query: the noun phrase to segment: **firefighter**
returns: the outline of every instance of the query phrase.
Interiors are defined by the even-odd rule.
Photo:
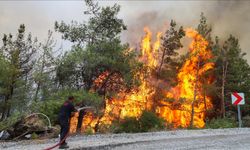
[[[67,137],[66,137],[69,131],[69,127],[70,125],[69,123],[71,115],[72,112],[76,112],[77,111],[73,104],[74,98],[73,96],[69,96],[68,99],[69,100],[66,100],[63,104],[60,109],[59,116],[59,121],[61,129],[60,134],[60,144],[59,149],[62,149],[69,148],[69,147],[65,141]]]

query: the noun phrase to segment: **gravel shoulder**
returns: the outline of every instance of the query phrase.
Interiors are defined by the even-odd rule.
[[[183,149],[187,150],[200,149],[215,149],[222,150],[220,149],[245,150],[250,150],[250,128],[235,128],[231,129],[212,129],[190,130],[180,130],[170,131],[154,132],[144,133],[130,134],[126,133],[120,134],[108,134],[88,135],[90,136],[82,135],[78,135],[67,138],[67,142],[69,143],[70,149],[77,150],[105,149],[123,150],[128,149],[140,150],[149,149],[174,149],[179,150]],[[13,150],[41,150],[52,146],[58,142],[58,139],[49,139],[45,140],[33,140],[13,142],[0,142],[0,149]]]

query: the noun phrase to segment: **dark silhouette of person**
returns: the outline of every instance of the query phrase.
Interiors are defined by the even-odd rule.
[[[59,123],[61,128],[60,135],[60,143],[61,143],[59,147],[59,149],[69,148],[69,147],[66,142],[66,137],[69,131],[70,121],[69,123],[71,115],[72,112],[76,112],[77,111],[73,104],[74,98],[73,96],[69,96],[68,99],[69,100],[66,100],[63,104],[60,109],[59,116]]]

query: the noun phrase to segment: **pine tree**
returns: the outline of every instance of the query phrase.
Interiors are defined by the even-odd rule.
[[[231,101],[226,101],[226,99],[230,99],[230,94],[233,92],[243,92],[247,95],[249,94],[250,70],[249,66],[247,62],[244,58],[246,54],[241,51],[238,39],[231,35],[230,35],[228,39],[224,42],[223,46],[220,46],[218,42],[215,50],[215,54],[217,55],[216,67],[217,83],[221,90],[221,101],[220,105],[221,115],[223,117],[227,116],[226,115],[225,105],[226,106],[230,105]]]
[[[32,40],[32,37],[30,33],[25,39],[25,25],[21,24],[18,30],[17,38],[13,41],[13,37],[10,33],[8,36],[4,33],[3,42],[3,46],[1,49],[3,56],[8,63],[9,63],[10,71],[8,75],[8,85],[6,85],[6,91],[4,95],[4,108],[2,112],[2,116],[1,120],[2,120],[10,116],[11,111],[18,109],[22,110],[23,106],[25,106],[25,102],[27,102],[26,100],[30,98],[29,96],[33,94],[30,93],[30,89],[32,85],[31,78],[31,74],[35,61],[33,57],[35,53],[39,46],[38,42],[37,44],[37,39]]]
[[[33,77],[36,85],[34,97],[34,101],[36,101],[39,99],[47,99],[45,98],[49,96],[49,92],[53,87],[52,83],[53,85],[55,66],[56,64],[55,53],[53,50],[54,46],[55,48],[55,43],[52,36],[52,31],[48,31],[48,37],[45,43],[41,45],[40,49],[41,53],[38,58],[35,65],[35,69],[33,73]]]
[[[170,25],[170,29],[167,30],[162,38],[161,52],[160,63],[159,68],[158,66],[157,74],[158,78],[162,78],[160,76],[162,73],[164,77],[163,78],[166,78],[165,74],[166,72],[170,76],[168,77],[167,78],[170,79],[177,75],[175,74],[169,74],[171,72],[177,72],[175,68],[179,65],[178,64],[175,59],[178,54],[177,50],[178,50],[184,46],[181,44],[181,40],[185,35],[185,33],[182,26],[177,30],[176,27],[176,22],[172,20],[171,19]],[[164,71],[165,73],[163,73]]]

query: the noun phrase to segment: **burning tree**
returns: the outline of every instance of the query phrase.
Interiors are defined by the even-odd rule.
[[[162,38],[162,44],[160,50],[161,55],[160,58],[159,64],[157,70],[157,77],[161,77],[160,76],[164,78],[167,75],[163,73],[165,72],[174,72],[178,69],[176,69],[177,66],[174,60],[174,57],[178,56],[178,54],[177,50],[183,47],[181,40],[185,35],[185,33],[182,26],[177,31],[176,26],[177,25],[175,21],[171,20],[170,25],[170,29],[169,29],[165,32],[164,36],[160,37]],[[172,77],[177,74],[175,74],[171,73],[174,75],[169,75],[170,73],[168,75],[168,76]]]
[[[152,34],[147,26],[144,30],[146,34],[141,43],[141,54],[139,55],[138,60],[143,63],[146,69],[137,73],[141,82],[139,86],[134,88],[130,91],[123,89],[116,96],[106,99],[103,116],[93,119],[94,124],[103,125],[111,125],[114,120],[122,120],[126,117],[134,117],[139,118],[144,110],[153,111],[160,117],[161,117],[169,124],[173,124],[173,127],[183,127],[194,126],[199,128],[204,127],[205,111],[207,109],[212,108],[211,100],[207,95],[203,95],[201,77],[203,75],[208,71],[214,67],[214,63],[209,61],[213,56],[211,52],[208,48],[208,42],[199,34],[195,30],[189,29],[186,30],[186,35],[194,40],[190,45],[190,50],[188,58],[180,69],[177,77],[178,79],[178,84],[170,89],[162,91],[163,98],[156,102],[154,101],[154,97],[157,96],[157,78],[154,73],[157,67],[159,67],[160,63],[158,58],[160,57],[159,53],[161,33],[157,33],[156,41],[152,44]],[[96,86],[100,85],[104,82],[106,82],[109,72],[104,72],[95,82]],[[207,76],[207,84],[212,83],[212,76]],[[168,99],[172,99],[172,101],[168,101]]]
[[[184,127],[188,127],[189,125],[199,127],[204,127],[204,117],[205,113],[204,112],[205,104],[202,100],[202,93],[201,82],[198,77],[200,76],[213,67],[213,62],[206,62],[213,57],[212,56],[211,52],[207,47],[207,41],[200,35],[195,31],[187,28],[186,33],[188,37],[194,38],[190,46],[189,58],[186,61],[180,70],[178,74],[178,85],[170,90],[169,92],[166,92],[166,97],[174,99],[174,101],[170,102],[162,101],[162,105],[166,105],[163,107],[158,107],[158,114],[164,118],[169,122],[174,124],[175,127],[181,126]],[[211,108],[212,106],[210,98],[206,96],[205,99],[207,107]]]

